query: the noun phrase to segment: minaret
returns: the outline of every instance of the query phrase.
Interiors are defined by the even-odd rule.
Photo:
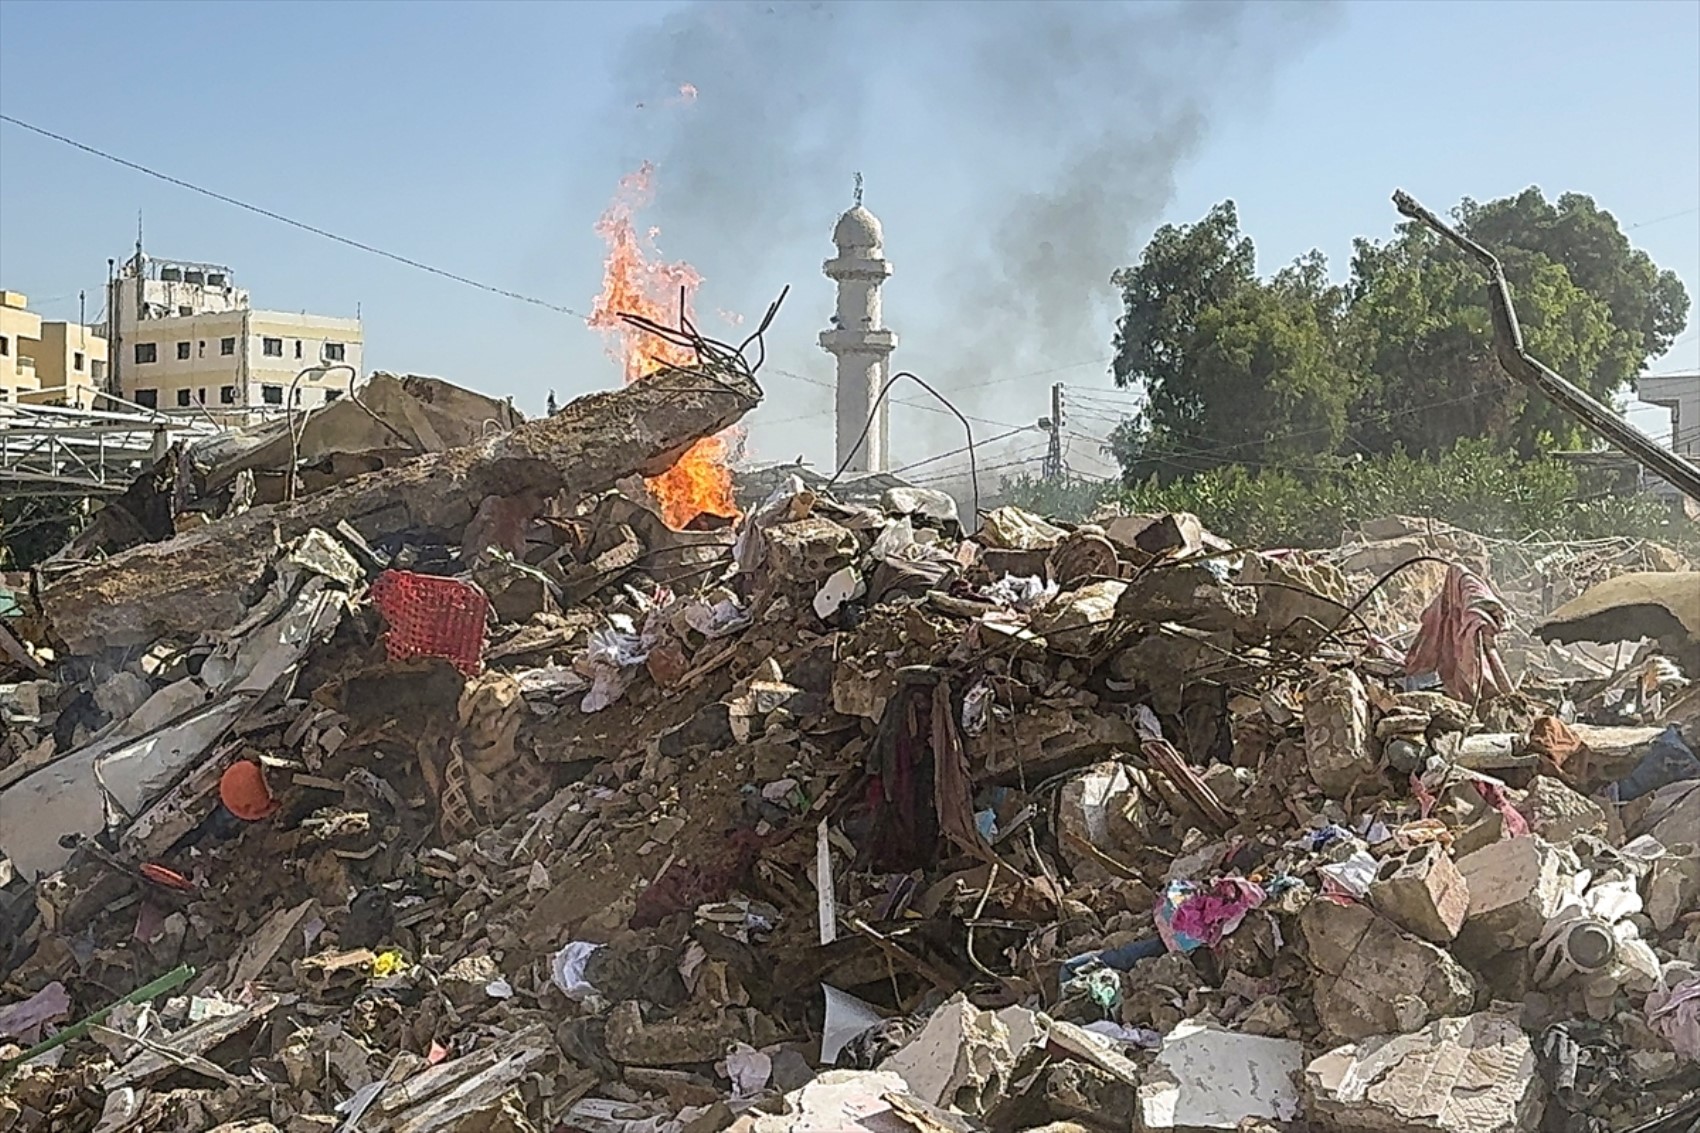
[[[832,235],[838,254],[822,266],[825,274],[837,284],[836,312],[830,329],[820,333],[820,346],[837,360],[835,428],[837,461],[851,473],[883,472],[889,465],[888,403],[875,401],[887,378],[888,359],[897,344],[896,335],[883,328],[880,288],[893,269],[883,256],[881,223],[862,205],[861,175],[857,174],[854,206],[840,217]],[[874,421],[860,445],[855,444],[871,416]]]

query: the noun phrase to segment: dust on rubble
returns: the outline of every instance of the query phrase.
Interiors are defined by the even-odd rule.
[[[1678,1129],[1700,1117],[1700,692],[1692,683],[1700,620],[1683,602],[1692,567],[1669,550],[1629,539],[1544,547],[1502,544],[1420,517],[1367,523],[1330,549],[1242,551],[1216,538],[1196,515],[1110,515],[1071,525],[1001,507],[966,522],[939,492],[770,475],[732,528],[675,531],[641,478],[737,419],[755,395],[670,391],[664,374],[487,438],[456,432],[452,413],[405,446],[352,411],[315,424],[301,497],[283,502],[275,446],[239,475],[203,451],[185,507],[165,530],[110,518],[35,590],[7,576],[0,628],[0,1130],[700,1133],[718,1129],[1520,1131]],[[381,390],[398,430],[461,395],[411,378]],[[1652,636],[1630,642],[1577,640],[1631,605]],[[175,563],[207,589],[197,603],[150,577]],[[325,469],[372,473],[350,487]]]

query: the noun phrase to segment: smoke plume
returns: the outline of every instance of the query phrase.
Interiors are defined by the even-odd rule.
[[[799,285],[785,318],[781,361],[829,375],[826,356],[806,352],[829,307],[818,264],[832,253],[826,234],[849,200],[852,171],[868,172],[868,205],[882,217],[897,274],[887,289],[886,322],[901,335],[896,363],[938,380],[967,411],[1030,421],[1050,380],[987,386],[992,378],[1107,356],[1117,301],[1109,275],[1134,261],[1151,230],[1165,218],[1179,166],[1198,151],[1212,120],[1250,107],[1328,26],[1331,3],[1120,3],[1113,0],[977,3],[724,3],[707,0],[676,10],[632,38],[619,57],[626,104],[660,98],[690,83],[701,95],[681,113],[650,116],[632,143],[659,164],[660,189],[654,214],[670,254],[686,256],[703,269],[713,303],[759,311],[780,281]],[[953,436],[936,414],[911,413],[902,428]],[[1103,384],[1102,372],[1087,369],[1067,379]]]

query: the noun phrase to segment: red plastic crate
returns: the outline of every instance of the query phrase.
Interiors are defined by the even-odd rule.
[[[383,638],[391,661],[423,656],[447,659],[469,677],[481,673],[489,602],[485,594],[475,585],[455,579],[391,569],[381,574],[371,585],[372,598],[389,627]]]

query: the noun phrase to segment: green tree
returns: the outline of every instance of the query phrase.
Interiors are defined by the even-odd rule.
[[[1353,385],[1349,371],[1340,364],[1339,329],[1345,313],[1345,290],[1329,284],[1324,258],[1313,252],[1266,282],[1256,277],[1254,244],[1239,231],[1233,202],[1223,202],[1196,225],[1160,229],[1137,266],[1113,277],[1123,293],[1125,312],[1118,324],[1113,372],[1118,385],[1139,384],[1148,398],[1142,413],[1113,433],[1112,444],[1128,477],[1169,479],[1222,464],[1285,462],[1332,450],[1342,438]]]
[[[1493,355],[1491,318],[1483,276],[1454,248],[1420,226],[1408,223],[1390,244],[1356,241],[1344,345],[1359,375],[1350,437],[1356,449],[1371,453],[1446,451],[1461,438],[1484,437],[1528,456],[1555,442],[1573,446],[1585,441],[1581,426],[1549,401],[1503,374]],[[1603,398],[1615,391],[1601,366],[1615,333],[1609,306],[1572,281],[1567,270],[1539,253],[1520,252],[1506,263],[1527,348],[1541,360]]]
[[[1512,280],[1527,276],[1526,262],[1541,259],[1563,266],[1575,285],[1610,308],[1611,336],[1597,366],[1598,383],[1607,390],[1618,391],[1681,335],[1687,322],[1690,298],[1675,271],[1660,270],[1646,253],[1634,248],[1614,217],[1584,194],[1566,193],[1550,204],[1537,186],[1514,196],[1480,204],[1466,198],[1456,211],[1463,227],[1473,237],[1499,253]]]
[[[1229,200],[1192,225],[1163,227],[1154,235],[1138,264],[1115,274],[1125,307],[1115,335],[1114,379],[1146,393],[1146,407],[1111,438],[1127,482],[1166,481],[1229,463],[1251,467],[1332,468],[1345,456],[1447,453],[1460,439],[1477,438],[1522,457],[1591,440],[1566,413],[1505,375],[1494,360],[1486,281],[1458,250],[1419,225],[1404,223],[1389,242],[1357,240],[1348,285],[1331,286],[1321,254],[1311,253],[1266,282],[1257,276],[1253,241],[1239,230],[1236,210]],[[1664,351],[1684,330],[1689,299],[1679,279],[1632,246],[1614,218],[1584,195],[1566,194],[1553,203],[1535,188],[1482,205],[1467,199],[1453,211],[1463,229],[1501,256],[1530,353],[1605,401],[1617,398],[1650,358]]]

